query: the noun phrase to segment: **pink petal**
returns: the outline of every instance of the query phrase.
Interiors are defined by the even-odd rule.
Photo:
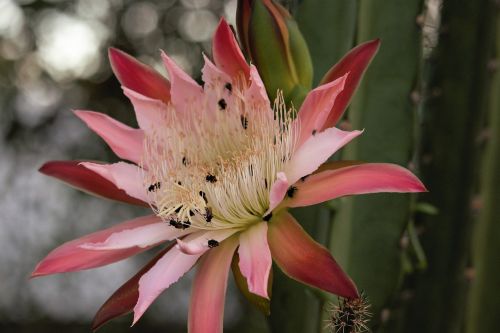
[[[175,247],[173,247],[160,259],[156,263],[151,269],[140,278],[139,283],[139,296],[136,304],[134,308],[134,315],[133,324],[136,323],[147,309],[160,294],[172,284],[178,281],[196,262],[201,255],[188,255],[181,252]]]
[[[266,215],[268,214],[278,206],[283,199],[290,185],[290,184],[285,173],[281,172],[278,172],[276,181],[272,184],[270,192],[270,202],[269,207],[265,214]]]
[[[216,65],[226,73],[233,78],[238,78],[243,74],[245,78],[249,78],[249,67],[240,49],[233,33],[231,29],[225,20],[222,17],[213,38],[213,57]]]
[[[192,106],[200,102],[203,92],[202,87],[188,75],[169,57],[163,52],[161,54],[164,64],[168,71],[172,86],[171,91],[171,96],[172,102],[176,109],[182,112],[180,113],[189,111]]]
[[[110,228],[93,233],[66,243],[51,251],[37,266],[32,274],[32,277],[47,275],[51,274],[76,271],[93,268],[109,264],[126,258],[146,250],[147,248],[136,247],[116,250],[108,250],[104,251],[89,250],[81,248],[81,245],[87,243],[96,243],[103,242],[113,234],[118,233],[124,230],[131,230],[158,223],[159,218],[153,215],[138,218],[118,224]]]
[[[204,257],[200,263],[193,284],[188,322],[188,333],[222,333],[223,327],[224,302],[227,285],[228,274],[234,252],[238,244],[238,237],[231,237],[225,241],[218,247],[208,252]]]
[[[308,175],[314,171],[332,155],[341,148],[353,139],[362,133],[362,131],[343,131],[333,127],[312,136],[303,143],[294,153],[291,160],[287,164],[285,172],[288,178],[289,183],[293,184],[302,177]]]
[[[272,265],[272,259],[267,240],[267,235],[268,227],[267,222],[259,222],[244,232],[240,234],[240,244],[238,252],[239,254],[239,267],[242,274],[246,277],[248,285],[249,291],[265,298],[269,299],[268,290],[268,281],[269,275]]]
[[[120,50],[113,48],[109,48],[108,53],[113,71],[120,82],[124,86],[143,95],[153,99],[160,100],[167,104],[170,100],[170,85],[169,81],[152,68],[140,62],[133,57]]]
[[[147,132],[152,132],[154,128],[159,128],[163,122],[164,124],[167,111],[167,105],[161,101],[147,97],[127,88],[128,87],[122,87],[125,95],[128,97],[133,105],[138,123],[140,128]]]
[[[330,69],[321,82],[324,83],[333,81],[349,73],[344,88],[337,98],[323,127],[325,129],[333,126],[339,121],[348,105],[353,94],[357,88],[362,77],[371,61],[379,49],[380,43],[379,38],[360,45],[353,49],[340,60],[335,66]]]
[[[141,162],[143,146],[144,134],[142,130],[132,128],[104,114],[90,111],[77,110],[73,112],[94,131],[108,144],[115,154],[121,158],[137,163]]]
[[[254,65],[250,65],[250,87],[246,90],[245,95],[245,100],[250,103],[252,103],[259,107],[266,109],[270,107],[270,102],[263,82],[259,74],[257,69]]]
[[[100,164],[88,162],[82,162],[81,165],[103,177],[114,184],[120,189],[124,190],[128,195],[148,203],[148,197],[146,187],[143,182],[143,175],[141,170],[138,166],[124,162],[120,162],[112,164]]]
[[[346,298],[355,298],[359,296],[355,285],[337,263],[326,248],[314,241],[288,212],[284,212],[279,217],[274,219],[269,225],[268,240],[272,256],[282,271],[292,278],[301,282],[324,290]]]
[[[111,234],[108,238],[101,242],[91,242],[80,245],[81,248],[91,250],[111,250],[124,249],[136,247],[144,248],[148,247],[189,234],[191,231],[187,229],[178,229],[169,225],[163,221],[159,221],[159,222],[132,229],[125,230]]]
[[[309,92],[299,111],[297,120],[300,124],[300,134],[297,143],[297,147],[299,147],[314,133],[321,131],[339,94],[343,91],[348,74],[345,75],[331,82],[320,86]]]
[[[135,205],[148,206],[145,202],[132,197],[126,194],[123,190],[119,189],[116,185],[93,171],[79,164],[83,161],[51,161],[44,164],[39,170],[42,173],[60,180],[76,188],[91,194],[113,200],[124,202]]]
[[[201,254],[205,252],[209,249],[208,242],[210,240],[214,240],[220,243],[224,240],[232,235],[238,231],[238,229],[224,229],[220,230],[199,231],[188,236],[183,239],[177,239],[177,248],[182,252],[189,255]]]
[[[115,318],[131,312],[136,304],[139,297],[139,281],[142,276],[153,267],[160,258],[173,247],[173,244],[162,250],[151,260],[135,275],[114,292],[100,308],[94,318],[92,325],[92,329],[94,332],[107,322]]]
[[[298,207],[312,205],[343,196],[349,195],[384,192],[419,192],[426,191],[425,187],[418,178],[405,168],[394,164],[378,163],[367,163],[365,164],[349,166],[333,170],[326,170],[312,175],[306,178],[303,182],[299,181],[295,185],[297,189],[294,193],[294,196],[286,202],[287,206],[292,207]]]

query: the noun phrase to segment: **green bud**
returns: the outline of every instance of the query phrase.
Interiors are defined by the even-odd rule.
[[[239,35],[243,45],[243,50],[250,61],[256,65],[271,99],[275,99],[278,89],[282,90],[287,102],[292,102],[296,108],[300,107],[306,93],[312,88],[313,68],[307,45],[295,21],[285,8],[271,0],[239,0],[237,14],[237,24]]]

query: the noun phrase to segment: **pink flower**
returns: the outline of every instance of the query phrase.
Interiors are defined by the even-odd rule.
[[[35,269],[32,276],[37,276],[88,269],[115,262],[169,241],[177,240],[164,249],[147,265],[112,295],[95,316],[94,328],[117,316],[134,311],[134,324],[161,292],[179,279],[197,263],[198,268],[193,287],[189,316],[189,332],[221,332],[228,271],[236,251],[239,258],[239,269],[246,280],[250,292],[267,299],[272,259],[289,276],[304,283],[347,298],[359,297],[354,284],[338,265],[327,249],[310,238],[286,208],[311,205],[347,195],[378,192],[417,192],[426,190],[421,182],[406,169],[389,163],[326,162],[329,157],[362,132],[344,131],[333,127],[342,114],[365,69],[378,47],[378,41],[368,43],[354,50],[332,70],[325,83],[309,93],[295,119],[294,110],[288,110],[279,94],[272,107],[256,68],[247,64],[227,23],[222,19],[214,36],[213,49],[214,64],[206,57],[203,72],[203,88],[190,78],[164,53],[162,57],[171,81],[121,51],[110,49],[111,64],[135,110],[139,129],[131,128],[103,114],[87,111],[75,111],[76,115],[101,137],[123,161],[114,164],[74,161],[55,161],[46,163],[39,171],[96,195],[137,205],[150,206],[152,213],[66,243],[52,251]]]

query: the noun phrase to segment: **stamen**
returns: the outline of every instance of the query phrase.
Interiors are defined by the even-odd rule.
[[[295,110],[286,107],[282,93],[278,93],[274,108],[247,98],[248,83],[245,78],[228,83],[218,80],[207,82],[204,88],[204,99],[187,105],[182,112],[176,110],[173,104],[169,104],[162,120],[155,123],[153,129],[146,134],[143,159],[144,183],[148,190],[150,204],[155,213],[175,228],[192,228],[208,230],[230,228],[244,228],[248,225],[264,220],[270,221],[272,213],[262,217],[269,206],[269,186],[276,181],[277,173],[283,171],[295,148],[299,124],[293,121]],[[288,189],[287,194],[292,197],[295,190]],[[217,112],[218,109],[232,111],[228,112]],[[232,92],[229,96],[225,90]]]

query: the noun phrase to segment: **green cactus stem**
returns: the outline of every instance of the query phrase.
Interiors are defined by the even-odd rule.
[[[490,61],[490,68],[495,70],[492,86],[490,92],[491,102],[489,108],[489,138],[484,156],[481,183],[481,194],[482,206],[475,232],[473,260],[475,275],[471,288],[468,312],[467,333],[484,332],[493,332],[498,331],[498,311],[500,307],[500,296],[498,289],[500,278],[500,268],[499,264],[500,244],[498,240],[500,233],[500,225],[499,221],[500,211],[500,206],[498,201],[500,197],[500,76],[499,68],[500,44],[500,17],[497,7],[496,48],[496,58]]]
[[[411,100],[410,96],[418,76],[421,56],[420,41],[420,30],[416,23],[416,18],[421,10],[422,0],[385,0],[383,1],[363,1],[359,3],[358,34],[358,43],[369,39],[380,38],[382,43],[378,54],[369,68],[351,105],[348,116],[353,128],[366,130],[362,136],[348,145],[342,156],[343,159],[362,160],[372,162],[387,162],[408,166],[414,147],[413,133],[415,113],[415,107]],[[403,272],[400,239],[408,223],[410,212],[410,196],[403,194],[375,194],[342,199],[339,212],[332,228],[330,246],[334,255],[361,290],[365,291],[373,313],[371,324],[372,328],[380,323],[382,309],[386,306],[397,289]]]
[[[430,97],[424,108],[422,171],[424,181],[430,192],[422,198],[438,209],[438,214],[422,216],[421,221],[425,230],[422,236],[422,244],[428,259],[428,267],[425,272],[415,277],[413,297],[407,310],[402,332],[408,333],[419,332],[434,333],[443,332],[452,333],[461,332],[464,317],[466,289],[468,282],[466,275],[471,229],[470,203],[474,187],[474,176],[478,170],[477,145],[476,141],[488,93],[487,85],[488,77],[487,64],[490,56],[493,28],[493,0],[458,1],[443,1],[441,32],[438,45],[433,56],[429,87]],[[492,332],[498,329],[488,330],[478,330],[473,332]]]

